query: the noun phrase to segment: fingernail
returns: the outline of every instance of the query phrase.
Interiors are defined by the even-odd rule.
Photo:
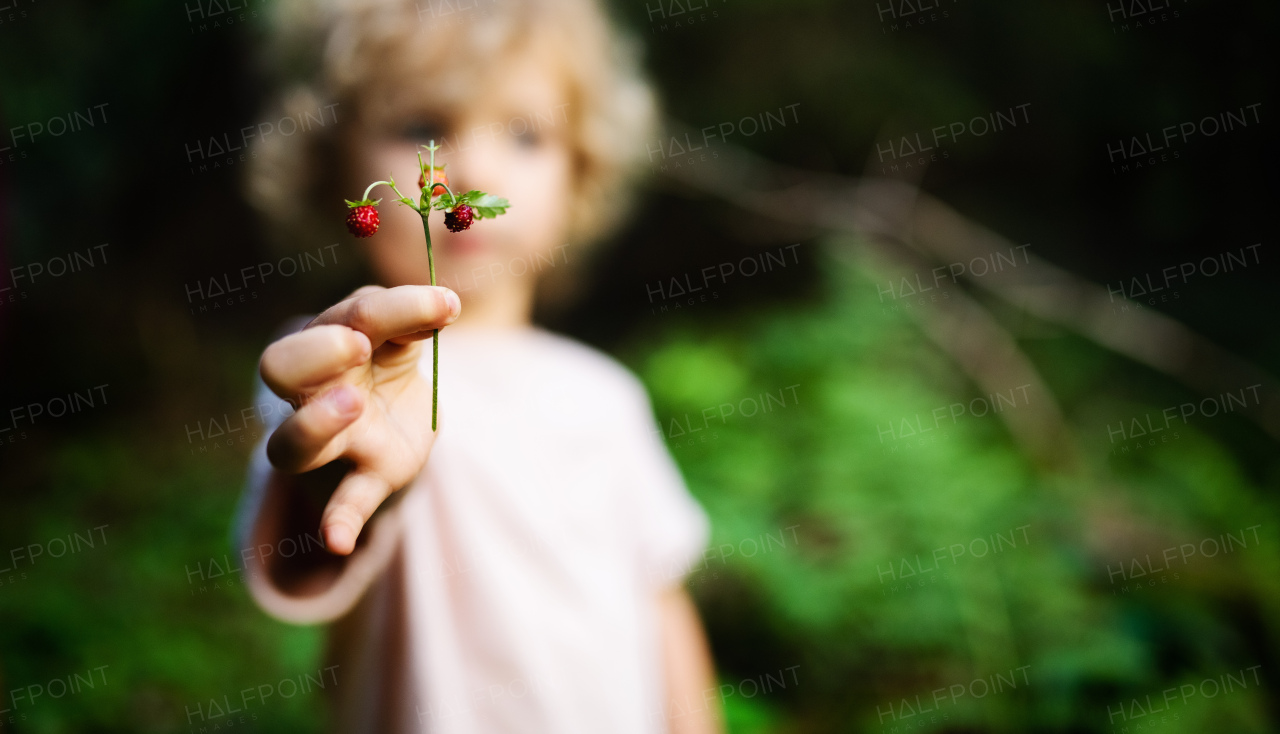
[[[360,347],[358,355],[359,361],[361,363],[368,361],[372,351],[372,345],[367,335],[359,332],[354,332],[360,343]]]
[[[456,292],[446,289],[445,292],[445,299],[450,312],[450,321],[454,320],[460,315],[461,309],[461,304],[460,299]]]
[[[325,528],[325,534],[326,547],[332,551],[344,554],[354,545],[354,536],[350,528],[343,524],[336,523]]]
[[[325,402],[336,412],[341,415],[349,415],[358,411],[359,407],[359,403],[354,389],[346,386],[339,386],[328,393],[325,397]]]

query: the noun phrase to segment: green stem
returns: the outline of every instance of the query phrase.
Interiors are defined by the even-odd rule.
[[[456,205],[457,198],[448,185],[440,182],[435,182],[432,186],[432,191],[434,191],[434,187],[439,186],[444,187],[449,195],[450,206]]]
[[[434,163],[435,151],[440,148],[435,143],[434,139],[431,139],[428,145],[420,146],[428,149],[430,154],[429,161],[429,169],[423,168],[421,151],[418,151],[419,164],[425,178],[427,170],[432,171],[431,180],[428,181],[428,187],[426,191],[426,199],[429,200],[434,194],[434,190],[436,186],[443,186],[448,194],[451,207],[455,205],[457,200],[456,196],[449,186],[440,182],[434,182],[434,172],[436,168]]]
[[[391,186],[394,192],[395,189],[393,180],[386,181],[375,181],[368,186],[361,200],[365,201],[369,200],[369,196],[374,187],[381,184],[385,184]]]
[[[382,185],[386,185],[390,187],[400,203],[408,205],[416,211],[422,212],[420,208],[414,204],[412,200],[404,196],[398,190],[393,179],[383,181],[375,181],[368,186],[363,196],[362,201],[370,201],[369,196],[375,186]]]
[[[432,429],[434,432],[437,428],[438,369],[439,339],[439,329],[433,329],[433,382],[432,405]],[[435,286],[436,282],[431,238],[428,221],[429,208],[420,211],[425,233],[428,257],[430,285]]]
[[[407,197],[404,197],[398,190],[393,181],[389,181],[388,184],[397,197],[397,200],[401,203],[409,206],[415,210],[421,212],[421,208],[413,203],[413,201]]]
[[[431,192],[434,188],[433,182],[429,180],[426,200],[418,210],[422,218],[427,246],[430,282],[431,286],[436,286],[436,281],[431,239],[429,228],[428,217],[431,210],[429,201]],[[432,407],[432,431],[437,429],[438,368],[439,329],[433,329],[433,384]],[[433,138],[427,147],[430,152],[430,163],[431,179],[434,179],[434,155],[437,148]],[[452,191],[446,186],[451,198],[451,202],[455,200]],[[419,152],[419,161],[421,170],[421,156]]]

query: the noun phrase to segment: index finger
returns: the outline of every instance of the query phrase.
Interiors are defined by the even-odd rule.
[[[367,292],[334,305],[312,321],[311,325],[339,324],[364,333],[375,349],[383,343],[395,338],[441,328],[453,322],[460,313],[461,305],[457,294],[447,288],[436,286],[405,285],[392,288]]]

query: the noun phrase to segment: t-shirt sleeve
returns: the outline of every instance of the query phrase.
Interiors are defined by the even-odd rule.
[[[262,425],[262,433],[251,454],[245,484],[236,511],[231,534],[232,548],[239,549],[250,547],[253,527],[261,509],[272,470],[266,451],[267,440],[293,411],[293,406],[270,391],[259,376],[255,380],[253,413]]]
[[[262,425],[262,432],[251,454],[244,488],[240,496],[231,529],[231,546],[237,550],[250,547],[253,527],[261,510],[272,469],[266,454],[267,440],[284,421],[294,413],[294,406],[289,402],[275,395],[266,385],[261,376],[255,374],[251,413]],[[300,330],[310,321],[311,317],[300,316],[286,322],[273,336],[273,341]]]
[[[627,506],[634,513],[623,521],[634,529],[642,575],[657,589],[679,583],[700,564],[710,533],[709,520],[704,510],[692,496],[674,460],[662,439],[660,424],[655,418],[647,392],[639,381],[632,377],[626,448],[627,460],[625,468],[632,486],[631,499]]]

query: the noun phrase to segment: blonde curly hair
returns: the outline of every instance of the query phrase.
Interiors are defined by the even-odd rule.
[[[263,61],[282,89],[273,113],[302,122],[300,133],[261,136],[252,141],[245,191],[251,203],[264,216],[274,245],[290,250],[340,239],[344,198],[351,198],[350,141],[406,114],[447,115],[485,92],[490,80],[511,64],[530,60],[551,64],[564,80],[565,102],[559,109],[575,172],[568,243],[578,251],[608,234],[629,211],[635,179],[644,172],[644,143],[655,135],[658,117],[656,96],[640,69],[640,45],[618,30],[595,0],[278,0]]]

